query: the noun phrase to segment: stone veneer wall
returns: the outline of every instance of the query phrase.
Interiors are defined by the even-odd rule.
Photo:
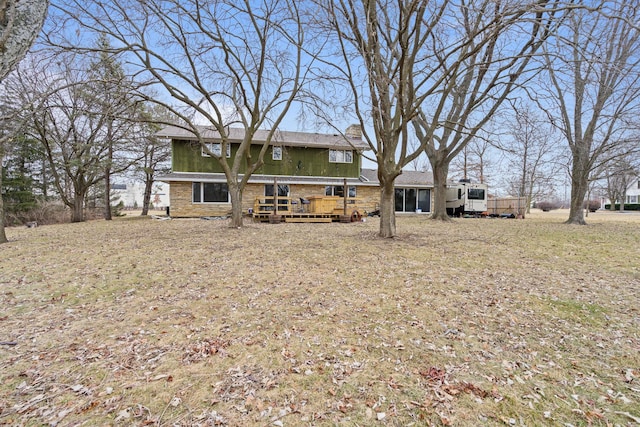
[[[170,182],[170,216],[178,218],[213,216],[225,216],[231,214],[231,203],[192,203],[192,184],[188,182]],[[358,208],[364,211],[371,211],[377,209],[380,195],[379,188],[374,186],[357,186]],[[290,196],[296,200],[302,197],[321,196],[325,195],[325,185],[308,185],[292,184],[290,188]],[[249,209],[253,207],[255,199],[264,195],[264,184],[248,184],[243,193],[243,212],[247,213]]]

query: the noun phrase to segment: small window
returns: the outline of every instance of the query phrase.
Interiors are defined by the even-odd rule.
[[[468,190],[468,199],[471,200],[484,200],[485,198],[485,190],[483,189],[475,188],[471,188],[469,189]]]
[[[272,148],[272,159],[278,161],[282,160],[282,147],[280,146],[275,146],[273,147]]]
[[[222,151],[222,144],[220,143],[206,143],[207,147],[215,156],[220,157],[221,157]],[[229,158],[231,157],[231,148],[230,144],[227,144],[226,149],[226,157]],[[202,156],[205,157],[210,157],[210,156],[203,147],[202,150]]]
[[[352,150],[335,150],[329,149],[329,163],[353,163],[353,154]]]
[[[333,196],[344,197],[344,187],[342,186],[325,186],[325,195],[328,196]],[[354,186],[349,186],[348,189],[348,197],[352,198],[356,197],[356,187]]]
[[[192,185],[192,197],[193,203],[229,203],[229,198],[228,187],[226,183],[206,183],[194,182]]]
[[[278,184],[278,196],[281,197],[285,197],[289,196],[289,185],[283,184]],[[273,196],[274,194],[274,185],[272,184],[266,184],[264,190],[265,188],[265,196]]]

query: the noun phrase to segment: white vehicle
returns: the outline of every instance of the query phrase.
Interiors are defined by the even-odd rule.
[[[477,183],[471,183],[470,180],[460,180],[460,182],[447,187],[446,202],[446,207],[448,215],[457,217],[465,215],[470,215],[477,216],[486,215],[487,209],[487,204],[488,188],[487,184]]]

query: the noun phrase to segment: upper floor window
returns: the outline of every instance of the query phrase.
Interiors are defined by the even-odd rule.
[[[337,150],[329,149],[329,162],[334,163],[353,163],[353,154],[352,150]]]
[[[282,160],[282,147],[280,146],[273,146],[272,149],[272,159],[275,160]]]
[[[216,156],[221,157],[222,155],[222,144],[220,143],[207,143],[207,148]],[[226,149],[226,157],[229,158],[231,157],[231,148],[230,144],[227,144]],[[210,157],[210,156],[203,147],[202,150],[202,156],[206,157]]]

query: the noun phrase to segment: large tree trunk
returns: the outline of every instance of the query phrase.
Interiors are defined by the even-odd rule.
[[[73,202],[72,210],[71,215],[71,223],[82,222],[85,220],[84,213],[84,201],[85,195],[76,193]]]
[[[151,196],[152,191],[153,181],[149,175],[147,174],[145,181],[145,187],[143,197],[143,203],[141,216],[147,216],[149,211]]]
[[[231,200],[232,208],[231,222],[230,226],[234,228],[239,228],[243,226],[243,219],[242,196],[242,190],[238,184],[236,179],[234,183],[230,185],[229,190]],[[277,187],[273,190],[277,192]]]
[[[449,164],[445,160],[437,159],[432,159],[431,163],[434,181],[434,201],[432,210],[431,219],[445,221],[450,221],[451,219],[447,213],[446,206],[446,189]]]
[[[0,80],[5,77],[22,58],[31,46],[41,29],[48,9],[48,1],[44,0],[2,0],[0,3]]]
[[[571,182],[572,182],[570,208],[569,219],[564,223],[568,224],[587,225],[584,216],[584,209],[583,205],[588,189],[588,179],[589,169],[587,165],[587,157],[575,151],[572,165]]]
[[[393,238],[396,234],[395,207],[395,191],[394,178],[390,179],[381,179],[380,184],[381,188],[380,193],[380,217],[379,236],[385,238]]]
[[[1,191],[2,187],[2,165],[3,153],[1,148],[0,150],[0,244],[8,242],[5,231],[4,214],[4,207],[2,193]]]

